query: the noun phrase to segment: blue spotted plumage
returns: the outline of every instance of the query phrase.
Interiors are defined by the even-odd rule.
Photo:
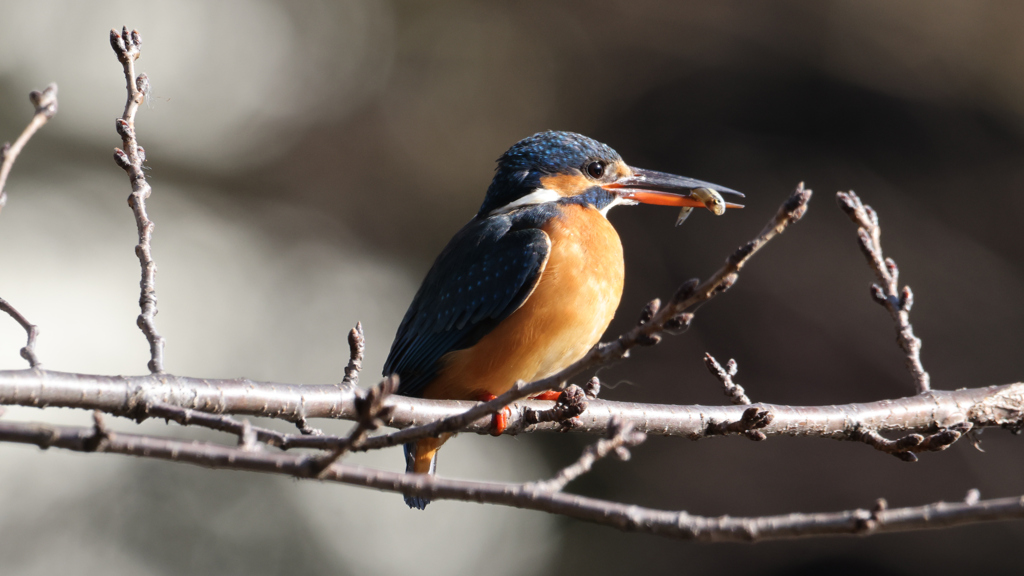
[[[385,374],[400,374],[399,394],[417,396],[436,374],[441,357],[451,351],[470,347],[522,304],[535,286],[550,246],[544,233],[531,225],[535,219],[524,211],[474,219],[456,234],[439,256],[422,284],[398,330],[384,369]]]

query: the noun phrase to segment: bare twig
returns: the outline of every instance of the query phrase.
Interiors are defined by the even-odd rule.
[[[208,413],[161,403],[154,403],[146,408],[148,417],[160,418],[170,421],[172,420],[184,426],[194,425],[229,433],[237,436],[239,445],[251,448],[256,441],[265,443],[274,446],[282,447],[287,443],[288,435],[266,428],[254,427],[246,420],[238,420],[227,416]]]
[[[350,358],[348,363],[344,370],[344,374],[343,385],[348,385],[354,387],[358,386],[365,348],[365,340],[362,327],[361,322],[357,322],[356,326],[349,332],[348,338],[348,342],[350,350]]]
[[[536,484],[490,483],[457,480],[419,474],[407,474],[336,464],[325,475],[324,480],[441,500],[447,499],[487,503],[544,511],[629,531],[656,534],[675,538],[705,541],[759,541],[833,535],[856,535],[942,528],[986,522],[1024,518],[1024,496],[972,502],[940,502],[919,507],[891,508],[876,505],[872,510],[860,509],[829,513],[791,514],[757,517],[708,517],[692,515],[682,511],[666,511],[607,501],[551,490],[540,490]],[[316,457],[270,451],[255,451],[209,443],[183,441],[117,433],[106,431],[103,441],[90,446],[90,440],[97,437],[97,428],[60,427],[31,423],[0,422],[0,440],[80,451],[96,451],[190,463],[206,467],[283,474],[298,478],[315,478],[318,473]]]
[[[145,73],[135,76],[134,63],[140,56],[141,38],[137,30],[128,31],[124,26],[120,34],[113,28],[110,33],[110,43],[123,67],[126,80],[127,98],[123,115],[115,123],[117,133],[121,136],[123,148],[115,148],[114,157],[117,164],[128,174],[132,189],[128,202],[135,216],[139,240],[135,250],[141,266],[140,297],[140,314],[136,322],[146,337],[150,347],[150,359],[147,365],[151,373],[162,373],[164,369],[163,362],[164,338],[157,332],[154,320],[158,312],[155,279],[157,268],[152,256],[151,242],[154,225],[146,212],[146,202],[152,190],[144,175],[145,150],[138,144],[134,123],[137,110],[149,92],[149,81]]]
[[[41,365],[35,353],[35,341],[39,331],[37,326],[29,322],[26,318],[4,299],[0,298],[0,310],[8,314],[23,327],[27,334],[27,345],[20,349],[20,354],[29,364],[30,368],[35,369]]]
[[[56,83],[51,83],[42,91],[33,91],[28,95],[35,109],[35,114],[27,126],[13,144],[4,144],[0,149],[0,211],[5,206],[7,199],[5,188],[6,181],[16,159],[24,147],[34,134],[56,114],[58,108],[57,93],[57,87]]]
[[[646,434],[634,431],[631,423],[619,419],[614,419],[609,428],[609,437],[587,447],[577,461],[559,471],[553,479],[532,483],[531,486],[544,491],[561,491],[572,481],[590,471],[596,462],[614,452],[619,459],[625,461],[630,458],[629,447],[637,446],[646,440]]]
[[[893,455],[902,460],[909,462],[915,462],[919,459],[914,452],[937,451],[944,450],[957,441],[964,434],[971,430],[972,426],[970,422],[964,422],[941,430],[933,434],[925,435],[915,433],[904,436],[896,440],[888,440],[872,429],[861,429],[852,434],[849,439],[855,441],[861,441],[879,450]]]
[[[812,192],[800,183],[790,197],[784,202],[772,219],[753,240],[737,249],[714,275],[703,283],[693,280],[684,283],[665,307],[656,299],[645,307],[638,325],[612,342],[597,344],[582,358],[554,375],[529,383],[517,382],[508,391],[492,400],[478,404],[464,413],[393,433],[377,440],[395,445],[462,429],[479,419],[501,410],[513,402],[544,391],[565,389],[569,379],[585,370],[627,357],[633,347],[656,344],[664,333],[672,333],[684,328],[692,318],[692,314],[687,312],[729,289],[738,280],[739,272],[749,259],[768,242],[805,214]]]
[[[920,358],[921,340],[915,336],[908,316],[913,304],[913,294],[909,286],[905,286],[900,291],[898,281],[899,271],[894,260],[884,257],[880,242],[881,230],[877,213],[868,205],[863,204],[854,191],[837,193],[837,203],[858,227],[858,238],[861,249],[875,272],[880,284],[872,284],[871,293],[874,300],[886,308],[896,324],[897,341],[906,355],[906,363],[915,381],[918,393],[922,393],[930,389],[930,376],[924,369]]]
[[[369,433],[379,428],[395,409],[385,405],[385,401],[398,390],[399,380],[397,376],[393,375],[386,378],[370,389],[365,394],[357,395],[354,402],[357,415],[356,425],[344,442],[336,446],[332,453],[327,455],[319,460],[321,469],[317,477],[323,477],[332,465],[344,456],[348,451],[359,448],[366,439]]]
[[[730,359],[727,364],[727,368],[723,368],[718,362],[710,353],[705,353],[705,363],[710,372],[723,384],[726,396],[728,396],[733,404],[738,405],[748,405],[752,403],[745,394],[743,387],[733,382],[732,378],[738,373],[738,364],[734,359]]]

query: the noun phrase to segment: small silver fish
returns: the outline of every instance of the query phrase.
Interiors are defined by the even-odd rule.
[[[706,208],[716,215],[721,215],[725,213],[726,209],[726,204],[723,198],[717,191],[707,188],[702,187],[691,190],[690,196],[703,202]],[[681,225],[689,216],[692,213],[693,207],[682,207],[676,221],[676,226]]]

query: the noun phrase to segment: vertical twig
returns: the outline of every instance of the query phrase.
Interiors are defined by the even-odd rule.
[[[746,395],[743,387],[736,383],[731,379],[738,373],[738,363],[733,359],[729,360],[725,369],[718,362],[710,353],[705,353],[705,362],[706,366],[709,370],[723,385],[725,394],[729,397],[731,402],[736,405],[748,405],[752,403]]]
[[[38,327],[30,322],[10,304],[5,300],[0,297],[0,310],[8,314],[24,328],[27,334],[27,343],[25,347],[21,348],[20,353],[23,358],[29,362],[30,368],[35,369],[41,365],[35,353],[34,347],[36,338],[38,334]]]
[[[144,174],[145,150],[138,144],[134,126],[135,114],[149,91],[148,77],[144,74],[135,75],[134,63],[140,56],[141,38],[137,30],[128,31],[124,26],[120,34],[113,28],[110,33],[110,42],[123,67],[126,80],[127,99],[123,116],[116,120],[116,130],[122,139],[123,149],[115,148],[114,160],[128,174],[132,187],[128,202],[134,214],[138,230],[139,242],[135,249],[142,269],[140,287],[140,314],[136,322],[145,335],[150,346],[150,358],[148,366],[151,373],[163,373],[164,338],[156,331],[154,320],[158,312],[155,285],[156,266],[151,254],[151,241],[154,224],[148,217],[146,210],[146,200],[152,192]]]
[[[348,342],[350,350],[350,358],[348,363],[344,370],[344,376],[342,384],[353,387],[358,387],[360,371],[361,371],[365,348],[365,339],[361,322],[357,322],[356,326],[351,330],[348,336]]]
[[[898,281],[899,271],[894,260],[884,257],[880,242],[881,230],[877,214],[869,205],[865,205],[854,192],[837,192],[837,201],[840,207],[858,227],[858,237],[860,247],[880,282],[871,286],[871,293],[874,300],[887,309],[896,324],[897,342],[906,354],[906,363],[915,381],[919,394],[930,390],[930,376],[924,369],[920,358],[921,340],[915,336],[908,316],[913,304],[913,294],[909,286],[905,286],[900,291]]]
[[[13,144],[5,143],[0,149],[0,211],[5,206],[7,199],[5,188],[7,178],[16,159],[26,144],[35,133],[41,127],[56,114],[58,108],[57,93],[57,87],[56,83],[50,83],[42,92],[36,91],[30,92],[29,97],[35,108],[35,114],[25,129]]]

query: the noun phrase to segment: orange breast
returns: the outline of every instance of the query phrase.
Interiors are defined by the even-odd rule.
[[[551,239],[551,253],[535,290],[521,307],[472,347],[450,353],[442,359],[443,365],[437,378],[424,389],[425,398],[477,400],[485,394],[501,395],[518,380],[531,381],[554,374],[580,358],[598,341],[612,319],[621,297],[624,278],[622,248],[618,235],[606,218],[593,208],[570,204],[563,211],[563,217],[552,219],[543,229]]]

